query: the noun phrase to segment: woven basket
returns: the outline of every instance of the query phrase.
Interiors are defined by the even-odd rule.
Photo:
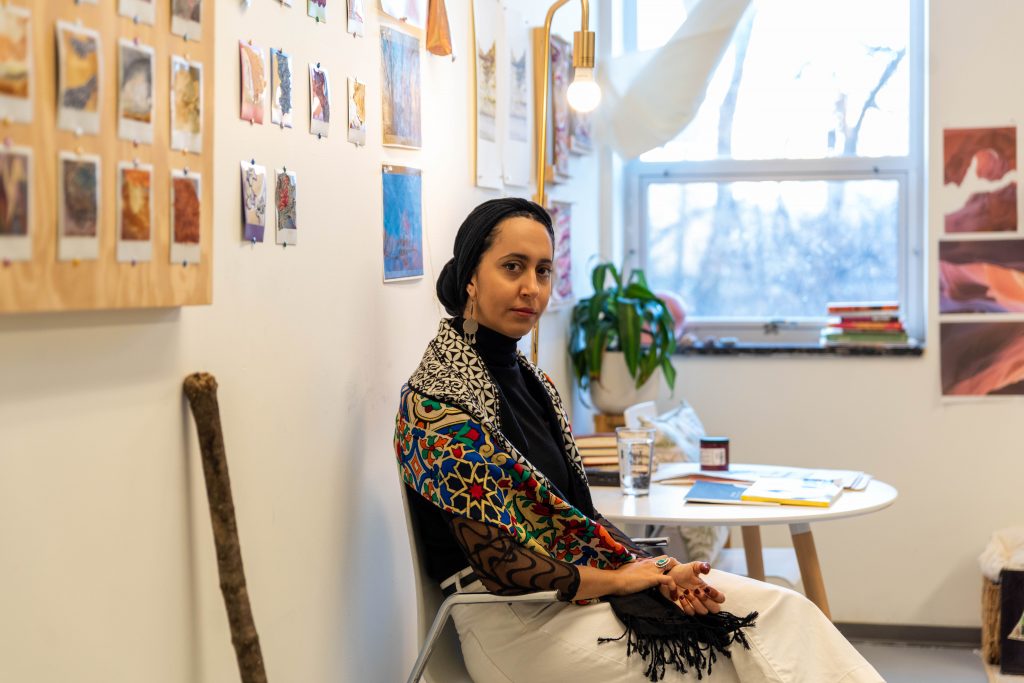
[[[982,658],[988,664],[1000,664],[1000,584],[991,581],[987,577],[983,577],[983,582],[981,604],[981,624]]]

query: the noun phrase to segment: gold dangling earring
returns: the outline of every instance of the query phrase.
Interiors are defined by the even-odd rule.
[[[475,345],[476,341],[476,336],[479,326],[478,322],[473,316],[475,306],[475,302],[471,299],[470,301],[469,310],[465,319],[464,319],[462,327],[465,334],[466,341],[471,345]]]

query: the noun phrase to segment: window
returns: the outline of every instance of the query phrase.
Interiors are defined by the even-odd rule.
[[[749,342],[816,342],[829,300],[898,300],[911,335],[921,339],[924,329],[922,166],[923,131],[922,0],[753,0],[710,82],[705,99],[692,122],[677,138],[626,165],[629,221],[641,228],[627,237],[627,247],[638,256],[654,289],[679,292],[687,303],[688,327],[699,336],[734,336]],[[652,49],[664,44],[687,18],[683,0],[632,0],[624,3],[627,49]]]

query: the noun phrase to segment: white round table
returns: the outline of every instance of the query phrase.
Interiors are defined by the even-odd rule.
[[[897,489],[883,482],[873,479],[863,491],[846,491],[829,507],[685,503],[684,498],[691,486],[683,485],[652,484],[649,495],[643,496],[623,495],[618,487],[591,487],[594,508],[614,524],[641,524],[683,526],[708,526],[721,525],[741,527],[749,577],[764,580],[764,565],[759,526],[785,523],[789,525],[806,595],[830,618],[830,612],[810,523],[853,517],[878,511],[891,505],[898,496]]]

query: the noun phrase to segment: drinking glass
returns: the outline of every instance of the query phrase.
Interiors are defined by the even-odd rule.
[[[643,496],[649,494],[651,472],[654,453],[655,428],[636,428],[618,427],[616,432],[620,472],[620,488],[625,495]]]

